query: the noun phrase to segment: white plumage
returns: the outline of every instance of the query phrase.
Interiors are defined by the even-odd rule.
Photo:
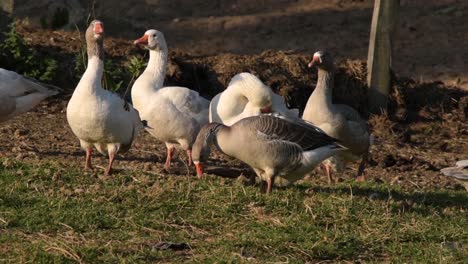
[[[41,83],[33,79],[25,77],[15,72],[0,68],[0,122],[8,120],[15,116],[28,111],[31,109],[47,97],[55,95],[59,92],[57,87]]]
[[[167,170],[170,166],[175,145],[187,151],[189,165],[191,162],[191,151],[192,145],[201,126],[208,122],[208,115],[209,101],[200,96],[197,92],[184,87],[163,87],[167,64],[167,45],[163,33],[153,29],[145,32],[144,36],[134,42],[146,46],[149,50],[150,56],[148,64],[145,70],[133,85],[131,93],[133,103],[140,113],[142,119],[147,120],[149,128],[146,130],[153,136],[166,144],[167,150],[167,156],[165,166]]]
[[[468,192],[468,160],[461,160],[457,162],[455,167],[449,167],[441,169],[442,173],[447,176],[452,177],[463,185]]]
[[[106,175],[110,173],[116,152],[124,152],[130,148],[133,141],[138,132],[143,126],[141,122],[137,111],[129,104],[126,110],[124,100],[117,95],[109,91],[102,88],[101,83],[103,71],[102,23],[99,21],[93,21],[87,31],[86,36],[88,48],[88,66],[76,88],[67,106],[67,120],[73,132],[79,139],[81,147],[86,150],[87,155],[85,168],[91,169],[91,163],[90,158],[93,146],[102,154],[108,153],[109,157],[109,165],[105,173]]]
[[[217,122],[227,125],[231,125],[244,118],[252,116],[256,116],[266,112],[278,113],[290,117],[297,117],[300,112],[296,109],[288,109],[283,98],[279,95],[275,93],[259,79],[253,74],[244,72],[236,75],[232,78],[228,86],[224,91],[213,98],[210,104],[210,122]]]

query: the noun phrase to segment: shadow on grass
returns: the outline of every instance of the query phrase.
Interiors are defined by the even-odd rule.
[[[457,192],[446,190],[431,191],[411,192],[407,192],[391,189],[383,185],[381,186],[361,186],[352,184],[354,185],[343,186],[341,185],[333,187],[325,186],[316,186],[310,187],[314,192],[345,195],[351,195],[351,191],[353,196],[365,197],[371,200],[393,201],[402,202],[402,204],[411,210],[419,210],[414,207],[416,204],[434,207],[439,210],[442,210],[448,207],[454,207],[452,206],[467,208],[468,206],[468,193],[463,191],[461,192]],[[299,185],[294,187],[303,191],[310,188],[303,185]]]
[[[67,152],[59,150],[53,150],[47,151],[37,150],[36,153],[42,155],[40,156],[45,156],[60,157],[67,156],[80,157],[84,157],[85,155],[84,150],[83,152],[77,151]]]
[[[86,155],[84,150],[82,151],[72,151],[70,152],[58,150],[46,151],[37,150],[36,153],[39,154],[44,157],[45,156],[57,157],[70,156],[79,158],[83,158],[82,159],[84,163],[85,155]],[[142,156],[130,155],[128,155],[124,153],[125,154],[119,154],[116,160],[131,162],[131,161],[146,162],[161,162],[162,159],[158,156],[156,155],[140,157]],[[103,155],[96,151],[93,153],[93,157],[103,157],[107,159],[107,155]]]

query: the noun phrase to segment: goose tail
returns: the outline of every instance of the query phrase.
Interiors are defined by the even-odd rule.
[[[449,167],[441,169],[442,173],[447,176],[452,177],[457,181],[464,186],[467,191],[468,191],[468,160],[462,160],[457,162],[455,167]]]
[[[340,143],[338,142],[340,141],[338,141],[334,142],[331,146],[330,144],[330,149],[335,150],[347,150],[348,148]]]
[[[455,167],[449,167],[441,169],[441,171],[444,175],[457,178],[457,179],[464,180],[468,181],[468,160],[462,160],[457,162]]]
[[[51,96],[59,94],[62,90],[60,87],[53,85],[44,83],[32,78],[25,76],[24,77],[31,85],[33,87],[38,91],[49,96]]]

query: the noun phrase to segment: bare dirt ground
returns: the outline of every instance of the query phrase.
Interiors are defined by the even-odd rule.
[[[248,54],[257,54],[267,50],[286,50],[311,56],[317,49],[329,49],[340,59],[366,59],[374,0],[221,0],[210,1],[202,0],[135,0],[121,1],[117,4],[112,0],[79,0],[82,10],[82,17],[77,23],[83,28],[87,18],[95,16],[106,23],[106,30],[110,36],[135,39],[150,27],[163,31],[171,49],[180,49],[195,55],[215,55],[223,53]],[[467,24],[468,2],[463,0],[402,0],[394,43],[394,70],[401,75],[411,77],[419,81],[441,80],[448,84],[468,89],[468,35]],[[40,26],[41,16],[51,11],[47,0],[40,1],[24,1],[18,4],[16,16],[27,20],[32,25]],[[71,23],[68,28],[73,31],[76,27]]]
[[[143,1],[134,0],[116,5],[111,1],[97,1],[94,13],[108,23],[111,35],[133,39],[149,28],[155,28],[165,32],[170,47],[181,49],[196,55],[214,55],[226,52],[240,54],[256,54],[268,49],[279,50],[289,50],[311,56],[314,51],[326,48],[333,52],[340,59],[366,59],[374,0],[333,0],[329,1],[315,0],[266,0],[180,1]],[[401,5],[394,45],[394,69],[401,75],[424,81],[439,80],[468,89],[468,34],[467,26],[468,2],[461,0],[400,0]],[[113,14],[123,14],[118,18]]]
[[[253,72],[288,100],[290,106],[302,109],[315,84],[316,72],[305,67],[314,50],[325,47],[334,53],[340,66],[336,82],[335,101],[351,104],[367,117],[378,143],[373,148],[366,176],[370,181],[387,182],[411,189],[463,188],[459,184],[441,175],[439,170],[461,159],[468,159],[468,91],[463,89],[468,83],[467,67],[468,55],[467,51],[466,18],[468,3],[461,1],[402,1],[402,12],[395,44],[395,80],[388,115],[370,117],[366,110],[365,64],[362,60],[366,58],[372,1],[296,1],[293,5],[286,1],[265,1],[270,5],[268,11],[253,7],[248,12],[239,7],[224,6],[218,15],[163,17],[156,24],[166,35],[171,52],[171,62],[168,70],[167,83],[188,86],[209,98],[222,90],[233,75],[242,71]],[[42,104],[36,109],[2,125],[0,143],[0,155],[35,162],[52,159],[63,161],[63,166],[83,166],[84,154],[67,124],[65,116],[66,104],[77,81],[73,76],[74,57],[80,46],[79,35],[75,32],[37,30],[22,26],[18,29],[26,41],[40,50],[43,55],[60,59],[60,74],[55,82],[66,89],[63,94]],[[115,168],[161,173],[165,155],[165,147],[143,131],[131,151],[119,159]],[[237,162],[222,155],[213,155],[211,172],[230,177],[251,173],[249,169]],[[130,40],[107,38],[105,44],[109,58],[124,59],[144,52],[133,47]],[[120,35],[130,39],[139,37],[151,21],[131,24],[135,31],[117,32],[115,21],[109,20],[110,35]],[[180,160],[172,173],[176,175],[187,175],[187,167]],[[322,183],[326,181],[324,176],[318,174],[310,180]],[[352,178],[356,168],[347,169],[344,179]],[[104,167],[107,158],[97,155],[96,162]],[[228,16],[224,14],[237,8],[238,12]],[[225,52],[242,53],[238,55]]]

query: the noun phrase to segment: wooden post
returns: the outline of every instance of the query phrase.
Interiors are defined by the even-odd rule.
[[[368,52],[367,71],[367,83],[369,87],[368,97],[369,101],[369,109],[371,113],[380,113],[386,109],[388,96],[391,86],[391,73],[392,51],[393,33],[394,33],[397,21],[397,16],[399,4],[399,0],[375,0],[371,28],[369,48]]]

